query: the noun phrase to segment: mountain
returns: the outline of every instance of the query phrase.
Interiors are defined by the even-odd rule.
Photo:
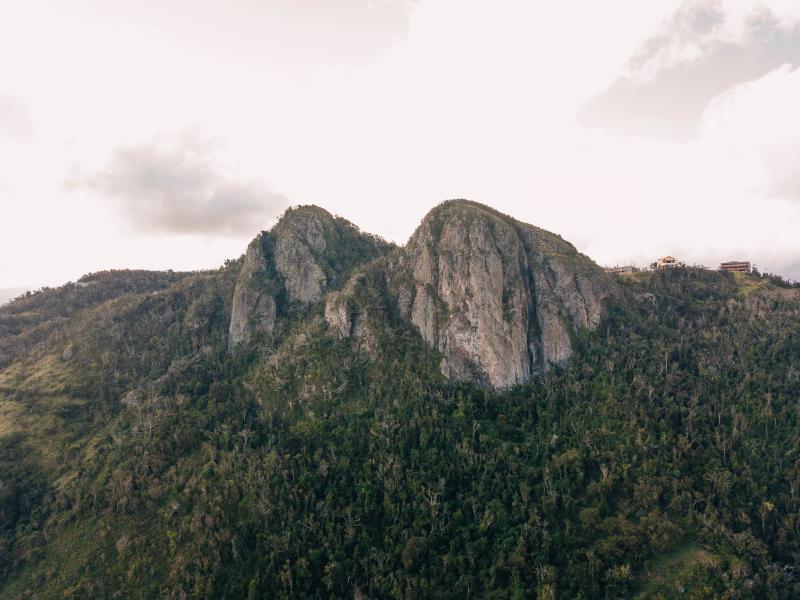
[[[389,251],[393,247],[377,237],[360,232],[355,226],[343,219],[334,217],[322,208],[310,206],[289,209],[270,232],[263,232],[248,246],[235,288],[229,332],[229,347],[231,351],[255,335],[272,333],[279,310],[283,314],[295,307],[305,307],[320,302],[327,291],[340,286],[353,269]]]
[[[249,245],[244,255],[212,271],[190,273],[121,271],[96,272],[62,288],[41,290],[0,307],[0,598],[428,598],[794,598],[800,596],[799,496],[800,288],[773,277],[682,268],[611,277],[562,238],[471,201],[446,201],[426,216],[405,247],[394,246],[315,206],[293,208]]]
[[[604,271],[558,236],[518,221],[477,203],[458,200],[444,203],[427,215],[406,246],[396,254],[386,267],[386,286],[400,316],[411,323],[430,347],[441,352],[441,371],[449,381],[467,381],[497,387],[506,387],[527,382],[534,374],[555,365],[563,366],[572,353],[572,339],[581,328],[594,329],[600,322],[603,299],[615,293],[616,286]],[[335,318],[332,323],[344,332],[348,327]],[[343,302],[340,296],[332,302]]]
[[[603,299],[614,293],[617,285],[596,265],[559,237],[473,202],[458,200],[446,202],[429,213],[404,248],[395,248],[316,207],[298,207],[287,212],[272,231],[263,233],[249,244],[237,281],[229,330],[230,351],[259,335],[271,335],[280,312],[292,307],[307,307],[320,302],[329,290],[337,290],[326,297],[325,316],[330,326],[344,336],[365,337],[371,332],[365,321],[375,302],[357,305],[356,289],[368,270],[377,274],[379,283],[373,292],[418,331],[424,341],[441,355],[441,371],[448,381],[466,381],[499,388],[527,382],[533,375],[556,365],[563,366],[572,353],[572,339],[581,328],[594,329],[600,322]],[[352,316],[355,309],[362,317]],[[352,272],[351,280],[341,289]]]

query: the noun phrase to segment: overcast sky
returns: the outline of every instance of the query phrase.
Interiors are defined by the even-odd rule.
[[[315,203],[391,240],[403,244],[429,208],[447,198],[472,198],[561,235],[601,264],[646,263],[663,254],[713,266],[724,259],[749,259],[763,269],[800,279],[800,4],[797,0],[551,0],[113,0],[0,0],[0,289],[56,285],[105,268],[210,269],[242,253],[248,241],[290,205]]]

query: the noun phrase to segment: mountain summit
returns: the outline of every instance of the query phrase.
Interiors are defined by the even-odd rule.
[[[465,200],[450,200],[433,209],[424,219],[405,247],[394,249],[377,238],[359,232],[355,226],[316,207],[291,208],[273,229],[252,241],[244,257],[233,299],[228,345],[232,351],[255,335],[273,332],[279,300],[297,307],[309,307],[321,302],[328,292],[325,314],[330,325],[342,335],[363,338],[368,334],[364,319],[354,324],[345,305],[367,270],[379,274],[379,294],[396,309],[397,316],[411,324],[430,348],[441,354],[441,372],[449,381],[467,381],[498,388],[524,383],[537,373],[556,365],[563,366],[572,353],[572,339],[581,328],[595,329],[602,315],[602,301],[615,292],[615,284],[603,270],[557,235],[521,222],[481,204]],[[342,291],[343,283],[353,271],[354,279]],[[372,313],[374,307],[362,305],[360,313]],[[368,345],[375,349],[374,336]]]
[[[388,296],[384,299],[396,308],[397,316],[412,325],[429,347],[441,355],[440,366],[442,374],[450,381],[471,381],[479,385],[501,388],[526,382],[534,375],[556,365],[563,366],[572,353],[573,338],[581,328],[595,329],[602,315],[602,301],[616,292],[616,286],[604,271],[560,237],[502,214],[484,205],[464,200],[453,200],[441,204],[426,216],[407,244],[376,265],[381,275],[381,287]],[[329,322],[345,335],[365,336],[363,315],[359,327],[352,328],[340,307],[355,288],[351,283],[347,291],[330,296],[326,312]],[[370,307],[362,305],[357,313],[370,313]]]
[[[284,314],[292,307],[305,307],[319,302],[327,291],[340,285],[354,268],[389,251],[393,247],[376,236],[361,233],[355,225],[316,206],[303,206],[289,209],[272,229],[259,235],[249,245],[241,266],[233,298],[229,334],[229,348],[233,353],[239,345],[255,335],[272,333],[279,310]]]
[[[442,354],[441,370],[449,380],[468,380],[497,387],[525,383],[534,374],[555,365],[563,365],[572,353],[572,338],[580,328],[596,328],[602,315],[602,300],[615,292],[615,286],[604,271],[558,236],[514,219],[480,204],[463,200],[445,202],[429,213],[413,235],[399,258],[401,276],[395,278],[400,312],[413,323],[427,343]]]

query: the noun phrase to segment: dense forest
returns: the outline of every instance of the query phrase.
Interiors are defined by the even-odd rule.
[[[444,380],[432,351],[375,288],[368,300],[384,323],[376,352],[368,353],[354,340],[331,335],[318,307],[285,311],[271,334],[234,356],[226,348],[231,299],[240,260],[211,273],[113,272],[90,275],[77,284],[24,297],[0,309],[0,598],[654,598],[800,598],[800,289],[776,278],[681,268],[616,278],[622,293],[608,301],[600,328],[576,335],[574,356],[564,368],[552,369],[523,385],[497,391]]]

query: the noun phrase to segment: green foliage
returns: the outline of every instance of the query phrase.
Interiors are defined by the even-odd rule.
[[[600,330],[576,338],[577,353],[565,370],[549,372],[529,384],[500,392],[444,383],[438,369],[439,358],[398,318],[375,282],[354,289],[354,312],[370,305],[377,341],[371,357],[354,341],[333,336],[316,313],[282,319],[269,343],[234,361],[224,349],[234,271],[183,278],[160,294],[128,295],[71,313],[60,321],[68,333],[44,335],[38,349],[18,352],[0,380],[0,598],[42,597],[197,598],[629,598],[792,598],[800,596],[800,520],[800,410],[800,303],[770,284],[745,294],[743,279],[692,269],[678,269],[619,280],[625,296],[611,305]],[[51,432],[13,430],[31,410],[50,411]],[[41,363],[41,356],[60,353],[67,338],[76,347],[73,359]],[[42,402],[58,395],[85,401],[77,411]],[[34,448],[48,448],[62,460],[41,461]],[[69,435],[54,445],[45,442],[53,434]]]

